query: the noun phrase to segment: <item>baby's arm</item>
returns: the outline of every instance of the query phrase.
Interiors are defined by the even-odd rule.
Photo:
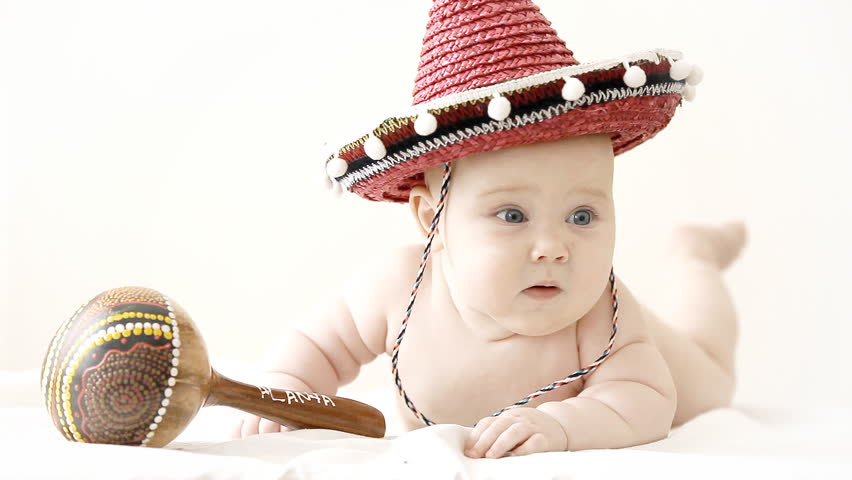
[[[507,454],[520,455],[544,451],[579,450],[598,448],[616,448],[637,445],[665,438],[670,429],[676,406],[676,391],[668,368],[663,358],[651,340],[637,303],[628,290],[619,286],[619,328],[613,351],[599,368],[586,376],[584,389],[578,396],[561,401],[544,403],[535,408],[517,408],[506,412],[498,417],[487,417],[478,423],[466,445],[468,456],[496,458]],[[585,366],[599,356],[602,348],[607,343],[611,326],[596,323],[588,332],[581,326],[577,326],[582,361]]]
[[[318,305],[302,318],[281,320],[290,323],[279,336],[280,340],[270,352],[265,363],[266,368],[262,379],[268,387],[333,395],[339,387],[355,379],[362,365],[368,363],[384,352],[387,334],[386,295],[387,282],[383,282],[384,272],[388,266],[385,262],[368,262],[354,270],[339,294],[330,296],[329,301]],[[276,423],[250,415],[242,415],[233,430],[232,436],[236,438],[257,434],[284,430]]]
[[[676,406],[675,390],[669,372],[661,355],[653,344],[641,340],[622,347],[606,360],[605,367],[593,372],[587,380],[584,390],[576,397],[559,402],[548,402],[539,406],[538,410],[548,414],[561,425],[567,436],[566,450],[581,450],[599,448],[617,448],[638,445],[665,438],[669,433]]]

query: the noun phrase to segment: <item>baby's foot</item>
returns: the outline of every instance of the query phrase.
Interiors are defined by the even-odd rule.
[[[699,259],[717,266],[721,269],[727,268],[738,256],[746,242],[746,228],[742,222],[732,222],[716,226],[692,225],[684,225],[677,227],[673,233],[672,250],[677,254]]]

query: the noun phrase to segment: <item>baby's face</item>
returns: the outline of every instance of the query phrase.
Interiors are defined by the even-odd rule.
[[[575,322],[591,309],[607,288],[615,240],[615,219],[612,195],[613,153],[609,134],[576,137],[552,142],[515,147],[470,156],[454,163],[448,198],[439,228],[445,249],[442,259],[450,295],[457,307],[494,322],[499,329],[517,334],[535,336],[553,333]],[[439,190],[443,167],[437,167],[427,172],[427,180],[434,193]],[[559,288],[534,287],[554,284]]]

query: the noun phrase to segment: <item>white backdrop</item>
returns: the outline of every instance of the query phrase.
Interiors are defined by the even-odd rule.
[[[385,246],[419,239],[406,206],[369,203],[351,195],[336,200],[321,187],[320,143],[365,120],[375,120],[409,105],[429,0],[318,1],[151,1],[147,2],[0,0],[0,187],[0,369],[37,369],[55,328],[81,304],[105,288],[141,284],[161,290],[183,304],[202,329],[214,364],[231,360],[257,362],[281,325],[333,292],[357,260],[382,253]],[[844,303],[850,283],[850,146],[850,8],[846,2],[715,1],[698,4],[664,0],[638,2],[539,0],[539,5],[580,61],[592,61],[653,47],[678,48],[707,72],[694,103],[684,103],[670,126],[654,140],[617,159],[615,190],[618,213],[617,271],[641,297],[660,298],[658,269],[668,231],[679,222],[745,218],[751,231],[751,244],[728,276],[741,313],[740,400],[838,405],[852,402],[847,339],[852,331]],[[370,381],[392,385],[383,360],[368,369]]]

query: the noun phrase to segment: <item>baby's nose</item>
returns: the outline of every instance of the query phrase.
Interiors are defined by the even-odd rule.
[[[533,247],[531,252],[533,261],[539,263],[546,262],[563,263],[567,262],[570,257],[570,253],[568,245],[566,241],[555,235],[547,235],[538,239]]]
[[[555,263],[564,263],[568,259],[567,255],[559,255],[555,256],[551,255],[537,255],[534,260],[537,262],[543,262],[552,261]]]

